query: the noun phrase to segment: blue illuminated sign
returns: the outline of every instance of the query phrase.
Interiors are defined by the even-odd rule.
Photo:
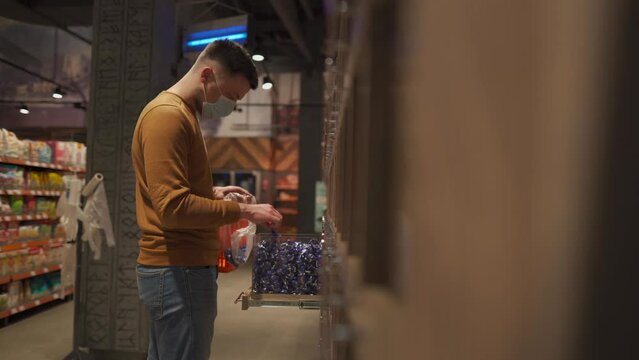
[[[237,25],[228,27],[201,31],[188,34],[186,44],[187,48],[191,51],[203,49],[208,44],[217,40],[226,39],[234,41],[242,44],[246,42],[247,36],[247,25]]]

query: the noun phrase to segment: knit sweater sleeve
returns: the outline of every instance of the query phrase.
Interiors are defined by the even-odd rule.
[[[238,221],[240,216],[240,209],[238,203],[214,200],[193,194],[188,179],[188,159],[189,149],[194,138],[194,133],[184,115],[179,108],[172,106],[157,106],[149,111],[142,120],[140,131],[140,140],[144,165],[144,173],[150,196],[152,205],[163,227],[167,229],[189,229],[208,228],[212,225],[220,225],[232,223]]]

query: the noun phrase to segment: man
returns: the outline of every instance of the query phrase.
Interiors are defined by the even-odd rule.
[[[220,245],[217,233],[220,225],[233,223],[243,218],[255,223],[278,227],[283,217],[270,205],[250,205],[222,201],[223,196],[230,191],[245,192],[239,187],[213,188],[206,150],[198,119],[226,117],[233,111],[236,101],[244,97],[249,90],[257,88],[258,80],[256,70],[247,52],[233,41],[221,40],[207,45],[187,74],[167,91],[162,92],[144,108],[137,122],[132,145],[132,158],[136,176],[136,209],[138,225],[142,233],[137,271],[138,285],[141,298],[149,310],[151,323],[148,359],[159,360],[209,360],[217,307],[217,259]]]

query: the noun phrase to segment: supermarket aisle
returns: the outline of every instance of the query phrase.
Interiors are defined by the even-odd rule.
[[[234,272],[226,274],[220,274],[219,281],[218,309],[219,313],[216,324],[216,331],[213,344],[214,350],[213,360],[241,359],[239,360],[312,360],[319,359],[319,310],[300,310],[296,308],[287,309],[279,308],[252,308],[246,311],[242,311],[239,305],[232,304],[239,293],[250,286],[251,278],[251,267],[247,266]]]
[[[35,360],[61,360],[72,350],[73,301],[68,301],[51,307],[22,320],[0,329],[0,359],[5,360],[20,360],[24,359]]]
[[[319,311],[271,308],[260,308],[243,311],[233,302],[239,293],[250,285],[251,277],[250,266],[247,267],[228,274],[219,274],[219,314],[216,324],[216,333],[213,346],[214,352],[213,360],[239,359],[264,360],[311,360],[318,359]],[[73,302],[67,302],[25,319],[0,330],[0,359],[5,360],[59,360],[68,354],[72,346],[72,334]]]

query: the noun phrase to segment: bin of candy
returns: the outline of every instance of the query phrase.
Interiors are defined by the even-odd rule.
[[[318,295],[320,288],[319,273],[322,250],[322,240],[320,235],[309,235],[297,234],[293,235],[259,234],[256,241],[255,260],[253,267],[253,274],[252,291],[257,294]]]

